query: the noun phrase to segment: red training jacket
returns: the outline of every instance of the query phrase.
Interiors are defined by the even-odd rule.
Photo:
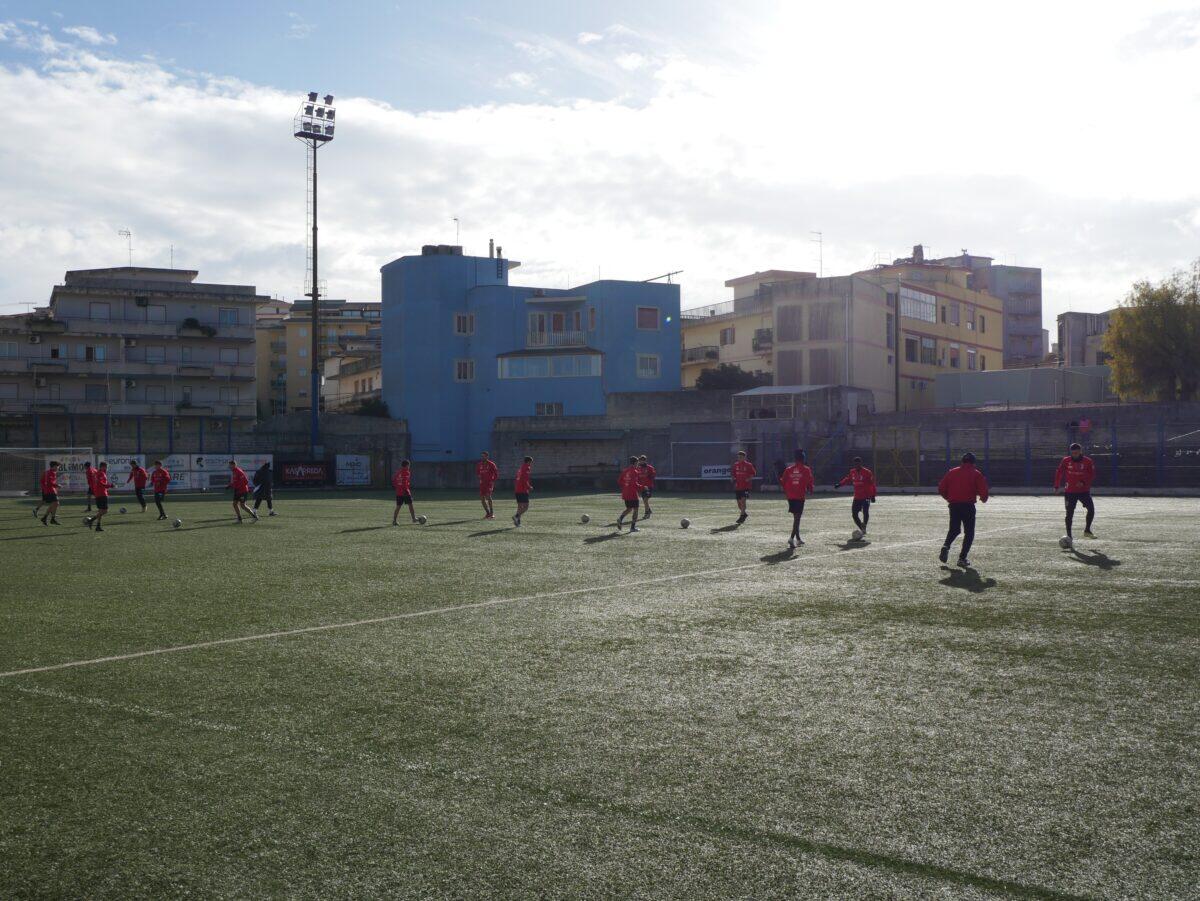
[[[873,472],[865,467],[861,467],[850,471],[838,484],[842,486],[853,483],[854,491],[853,496],[855,500],[876,500],[876,484]]]
[[[40,480],[41,490],[42,494],[48,494],[57,493],[57,471],[52,469],[47,469],[42,475]]]
[[[628,501],[635,501],[639,498],[640,474],[636,465],[630,465],[620,473],[618,480],[618,485],[620,489],[622,499]]]
[[[526,494],[532,492],[531,472],[531,468],[530,464],[522,463],[518,470],[515,481],[515,493]]]
[[[235,466],[231,471],[231,477],[230,486],[233,490],[235,494],[244,494],[249,493],[249,482],[246,473],[239,467]]]
[[[989,488],[986,478],[972,463],[964,463],[949,470],[943,477],[938,486],[939,493],[948,503],[975,503],[977,499],[986,503],[989,495]]]
[[[735,491],[748,491],[752,489],[752,482],[753,478],[756,474],[756,469],[753,464],[746,460],[734,462],[731,468]]]
[[[802,463],[794,463],[786,468],[781,475],[779,480],[786,497],[790,500],[803,500],[807,494],[813,493],[814,487],[814,478],[811,468]]]
[[[92,486],[92,491],[95,498],[107,498],[109,494],[109,489],[111,486],[106,473],[100,470],[95,470]]]
[[[645,489],[653,489],[656,476],[656,470],[651,464],[647,463],[640,470],[639,485]]]
[[[406,468],[402,468],[394,474],[392,482],[396,492],[397,496],[407,495],[411,495],[411,469]]]
[[[171,480],[170,473],[164,468],[155,469],[150,475],[150,479],[153,485],[154,493],[165,493]]]
[[[1093,459],[1082,455],[1078,461],[1068,455],[1062,459],[1057,468],[1054,479],[1055,491],[1062,485],[1067,493],[1085,493],[1090,491],[1095,475],[1095,469]]]
[[[493,485],[498,479],[498,468],[496,464],[490,460],[480,460],[476,466],[477,477],[480,485]]]
[[[136,488],[140,489],[144,489],[147,483],[148,474],[146,470],[140,466],[132,468],[126,483],[133,481]]]

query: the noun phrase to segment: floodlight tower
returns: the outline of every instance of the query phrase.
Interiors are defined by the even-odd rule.
[[[311,414],[311,446],[315,458],[320,446],[319,413],[320,367],[320,317],[319,308],[320,286],[318,275],[318,215],[317,150],[334,138],[335,112],[332,95],[325,95],[322,103],[316,92],[309,92],[294,117],[294,137],[308,146],[308,172],[311,191],[308,202],[311,231],[309,239],[309,256],[306,274],[306,285],[311,302],[310,400]]]

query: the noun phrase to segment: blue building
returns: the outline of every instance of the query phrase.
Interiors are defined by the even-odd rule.
[[[466,257],[459,246],[425,246],[420,256],[404,256],[382,267],[382,329],[383,399],[394,417],[407,419],[415,461],[463,461],[488,448],[496,416],[575,416],[604,414],[609,393],[680,390],[679,288],[672,284],[603,280],[567,289],[510,286],[508,273],[520,264],[500,257]]]

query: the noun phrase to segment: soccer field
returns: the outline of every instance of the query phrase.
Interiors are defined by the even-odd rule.
[[[1098,498],[1097,540],[1063,552],[1061,499],[1000,496],[981,506],[972,572],[938,565],[946,506],[936,497],[883,497],[872,512],[869,542],[850,543],[849,497],[810,500],[801,528],[807,545],[788,555],[786,502],[756,496],[748,523],[735,529],[733,498],[661,497],[639,535],[614,534],[615,496],[537,496],[521,528],[511,528],[512,500],[497,499],[497,521],[485,522],[473,497],[417,492],[428,525],[392,528],[390,497],[279,497],[279,518],[234,526],[227,499],[168,498],[177,531],[143,513],[111,514],[101,536],[82,528],[80,501],[68,502],[56,530],[33,521],[30,500],[0,500],[0,896],[257,896],[1026,897],[1195,897],[1197,873],[1200,551],[1195,499]]]

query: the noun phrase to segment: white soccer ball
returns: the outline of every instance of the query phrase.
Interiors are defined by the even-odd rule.
[[[417,522],[422,525],[426,524],[427,518],[424,514],[417,517]]]
[[[178,519],[175,519],[173,523],[173,527],[177,529],[181,527],[182,525],[182,520]]]
[[[863,536],[863,532],[857,529],[852,532],[852,539],[856,541],[861,540]]]
[[[122,508],[119,508],[119,512],[122,514],[126,514],[128,510],[124,507],[120,507]]]
[[[1059,539],[1059,544],[1060,548],[1067,549],[1073,547],[1073,539],[1069,536],[1064,536]]]
[[[680,526],[683,530],[689,528],[690,524],[690,520],[686,518],[682,518],[680,522]]]
[[[590,516],[586,513],[581,515],[580,520],[581,524],[586,524],[590,522]]]
[[[90,516],[85,516],[82,521],[84,525],[90,525],[93,518]]]

